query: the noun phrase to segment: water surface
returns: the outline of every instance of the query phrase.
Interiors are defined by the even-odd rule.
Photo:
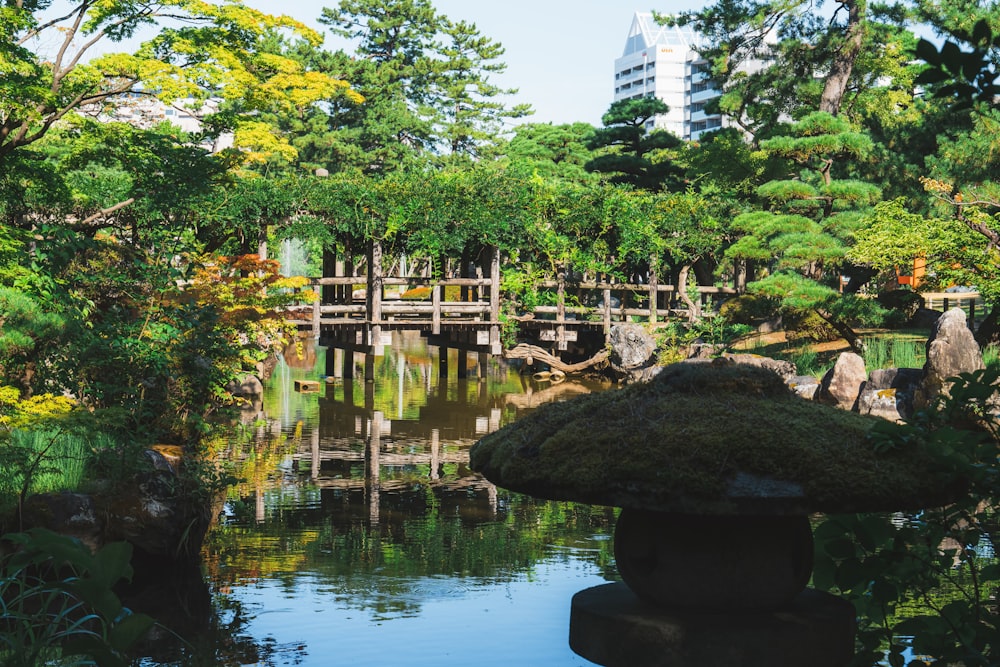
[[[301,359],[291,355],[267,384],[263,408],[248,437],[228,454],[243,482],[231,491],[219,525],[210,532],[204,554],[204,580],[210,605],[184,634],[188,644],[166,641],[144,664],[377,665],[575,666],[593,664],[573,654],[567,644],[570,598],[577,591],[615,579],[611,541],[615,514],[609,509],[537,500],[500,490],[468,469],[468,449],[477,439],[548,401],[603,388],[599,385],[537,382],[494,359],[482,364],[470,353],[467,379],[457,381],[458,354],[450,351],[448,379],[440,375],[439,349],[398,337],[383,357],[375,358],[373,382],[363,377],[364,359],[358,355],[354,377],[326,377],[326,355],[335,351],[309,348]],[[318,393],[295,392],[294,380],[320,380]],[[343,376],[342,353],[338,352],[333,375]]]

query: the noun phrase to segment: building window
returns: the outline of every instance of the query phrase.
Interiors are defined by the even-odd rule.
[[[691,91],[693,93],[698,93],[703,92],[709,89],[709,83],[705,81],[700,81],[692,84]]]
[[[717,118],[711,118],[707,119],[707,123],[706,126],[708,129],[712,129],[721,127],[722,123],[721,118],[715,117]]]
[[[646,83],[647,85],[651,85],[654,83],[655,79],[655,77],[650,77],[646,79]]]
[[[653,69],[655,69],[655,62],[648,62],[646,65],[646,67],[647,71]]]
[[[691,112],[694,113],[701,112],[704,108],[706,102],[696,102],[691,105]]]
[[[165,115],[167,116],[171,116],[175,113],[173,109],[168,108],[166,109],[165,110]]]
[[[707,129],[707,121],[698,121],[693,123],[692,122],[691,131],[694,132],[701,132]]]

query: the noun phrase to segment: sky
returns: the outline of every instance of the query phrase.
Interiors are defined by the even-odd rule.
[[[436,9],[453,21],[463,20],[475,24],[482,35],[502,44],[506,51],[503,61],[507,63],[507,72],[491,78],[491,82],[505,88],[518,88],[518,94],[507,100],[509,104],[529,103],[536,112],[522,121],[560,124],[580,121],[599,126],[601,117],[613,100],[614,59],[621,56],[635,11],[655,10],[668,13],[700,8],[708,3],[704,0],[660,0],[655,6],[613,0],[431,0]],[[273,0],[250,0],[248,4],[272,14],[285,13],[305,23],[319,27],[315,22],[324,7],[335,7],[338,0],[298,0],[294,2],[277,2]],[[328,35],[327,48],[343,48],[340,42],[336,43]]]

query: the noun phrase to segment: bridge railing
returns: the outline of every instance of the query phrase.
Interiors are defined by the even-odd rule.
[[[473,323],[494,327],[499,325],[499,296],[490,278],[460,278],[438,279],[422,277],[383,278],[377,295],[369,294],[370,287],[362,277],[325,277],[311,280],[309,287],[318,295],[325,286],[340,287],[341,303],[323,303],[317,298],[298,310],[292,321],[300,326],[310,326],[316,336],[324,325],[364,323],[374,326],[398,324],[423,324],[435,335],[440,333],[442,323]],[[575,336],[568,330],[585,325],[601,327],[606,335],[614,322],[635,321],[654,323],[673,317],[688,317],[690,308],[681,299],[676,286],[598,282],[572,282],[555,280],[540,283],[539,288],[550,293],[549,304],[536,306],[521,316],[546,329],[544,338],[553,340],[561,349]],[[703,312],[714,312],[722,301],[736,294],[734,289],[715,286],[699,286],[686,289],[686,296],[697,303]],[[402,295],[422,287],[429,289],[423,298],[406,298]]]

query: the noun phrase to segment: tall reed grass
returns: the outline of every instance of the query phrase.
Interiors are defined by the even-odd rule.
[[[106,436],[86,437],[59,429],[27,430],[14,429],[10,432],[7,440],[0,443],[0,504],[7,506],[24,493],[41,493],[80,488],[94,446],[108,445]]]
[[[888,337],[872,337],[865,339],[865,350],[863,357],[868,371],[886,368],[921,368],[925,361],[925,345],[923,341],[896,336]]]

